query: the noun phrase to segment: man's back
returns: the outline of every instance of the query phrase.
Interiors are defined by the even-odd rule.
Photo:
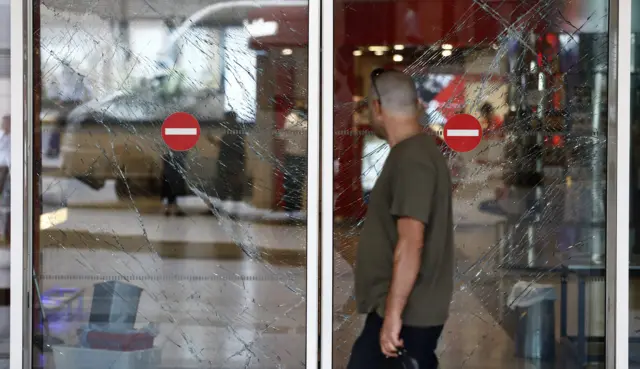
[[[453,290],[454,252],[452,201],[452,185],[448,165],[432,137],[426,134],[419,134],[402,141],[392,148],[372,192],[368,210],[357,251],[356,278],[356,296],[359,312],[364,313],[377,312],[380,316],[384,315],[386,299],[392,279],[394,260],[394,249],[398,240],[397,221],[398,217],[411,217],[423,222],[425,226],[424,244],[420,272],[403,313],[403,324],[416,327],[442,326],[446,321]]]

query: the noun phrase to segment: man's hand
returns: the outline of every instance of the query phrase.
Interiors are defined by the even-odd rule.
[[[382,353],[387,357],[398,357],[398,349],[403,347],[403,342],[400,338],[400,334],[402,326],[402,320],[398,317],[393,317],[389,316],[384,318],[383,325],[380,334],[380,344]]]

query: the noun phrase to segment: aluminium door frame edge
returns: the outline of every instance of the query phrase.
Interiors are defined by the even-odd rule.
[[[33,59],[33,1],[10,0],[11,47],[10,51],[11,65],[11,76],[10,80],[11,90],[11,178],[10,185],[13,193],[10,204],[11,222],[10,229],[11,233],[10,256],[10,369],[31,368],[32,347],[31,342],[31,304],[29,300],[31,292],[31,263],[33,227],[32,217],[33,205],[32,187],[33,167],[33,158],[30,154],[33,142],[33,75],[32,71]]]
[[[629,365],[629,245],[630,151],[630,74],[631,52],[631,0],[610,0],[609,5],[608,102],[607,133],[606,244],[606,309],[606,328],[605,332],[606,348],[606,369],[627,369]]]
[[[333,149],[334,133],[334,6],[335,0],[322,0],[321,27],[322,34],[321,77],[322,88],[321,93],[322,124],[321,131],[321,195],[320,199],[321,211],[321,224],[320,275],[322,279],[321,287],[320,318],[321,326],[320,349],[321,369],[333,369],[333,307],[334,249],[333,245],[334,181]]]
[[[320,113],[321,41],[321,0],[309,0],[308,15],[309,22],[308,31],[308,82],[307,91],[308,105],[308,148],[307,163],[308,167],[307,178],[307,212],[306,299],[306,369],[318,369],[319,350],[318,339],[320,324],[320,318],[318,310],[321,277],[319,265],[320,247],[320,189],[321,185],[320,170],[320,154],[321,130]]]

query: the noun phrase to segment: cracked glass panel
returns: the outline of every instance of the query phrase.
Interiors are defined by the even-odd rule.
[[[449,162],[452,181],[455,261],[454,291],[449,314],[436,350],[442,368],[534,368],[542,361],[549,367],[570,368],[589,364],[603,367],[605,326],[605,220],[608,50],[608,3],[604,1],[486,1],[464,0],[440,1],[334,1],[334,103],[335,212],[334,367],[345,368],[363,328],[365,317],[358,311],[354,297],[354,266],[360,266],[358,256],[377,251],[362,240],[367,208],[375,198],[378,181],[392,152],[385,141],[374,136],[370,122],[371,74],[375,68],[403,71],[412,77],[419,98],[420,122],[437,143]],[[470,114],[480,121],[483,137],[477,149],[463,153],[453,152],[441,137],[447,121],[456,114]],[[394,244],[389,244],[387,258],[379,257],[377,266],[381,280],[362,287],[379,288],[378,305],[369,301],[368,310],[382,311],[392,269]],[[377,337],[369,332],[372,362],[369,368],[380,367],[388,360],[375,348]],[[424,298],[437,305],[445,298],[436,294]],[[430,306],[410,306],[405,309],[432,311]],[[416,333],[409,323],[402,335]],[[369,345],[364,337],[356,345]],[[445,246],[425,244],[426,249]],[[415,350],[408,355],[423,355]]]
[[[307,125],[307,6],[305,1],[194,1],[101,0],[85,2],[54,0],[41,2],[34,15],[36,106],[35,144],[38,229],[34,243],[34,368],[300,368],[305,366],[305,312]],[[179,111],[197,119],[198,128],[183,118],[164,124],[166,119]],[[177,141],[196,144],[186,151],[172,150]]]

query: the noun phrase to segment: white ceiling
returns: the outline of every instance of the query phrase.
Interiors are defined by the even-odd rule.
[[[118,0],[42,0],[45,6],[55,11],[96,15],[102,18],[113,19],[136,19],[151,18],[155,19],[176,18],[186,18],[205,7],[218,3],[230,3],[234,0]],[[235,7],[237,8],[221,11],[216,14],[216,21],[240,21],[246,18],[247,7]],[[273,0],[274,7],[287,2],[287,0]]]
[[[72,13],[89,14],[108,19],[139,19],[143,18],[162,19],[170,18],[185,19],[205,7],[218,3],[231,3],[238,0],[43,0],[44,5],[54,11]],[[558,21],[558,25],[562,25],[570,32],[575,32],[576,25],[583,32],[602,32],[606,29],[607,21],[608,1],[602,0],[582,0],[578,1],[558,0],[547,0],[545,7],[556,6],[561,9],[564,17],[568,22]],[[236,8],[215,13],[215,22],[223,23],[230,22],[236,23],[246,18],[247,8]],[[319,1],[354,2],[359,2],[398,1],[396,0],[321,0]],[[272,0],[275,8],[292,0]],[[487,3],[501,3],[505,0],[483,0]],[[539,0],[529,0],[534,6],[539,6]],[[506,0],[509,2],[519,3],[526,0]],[[454,0],[418,0],[422,1],[456,1]],[[0,0],[1,5],[8,0]]]
[[[44,0],[42,3],[47,7],[53,10],[66,12],[86,14],[88,13],[111,19],[136,18],[158,18],[187,17],[200,9],[217,1],[218,0],[176,0],[172,1],[164,0]]]

